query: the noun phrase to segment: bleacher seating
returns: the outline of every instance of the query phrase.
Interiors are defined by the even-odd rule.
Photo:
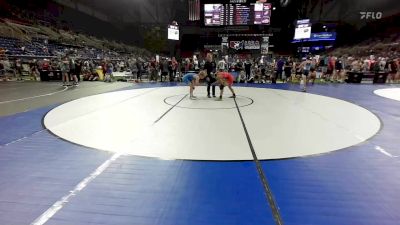
[[[119,54],[113,51],[106,51],[103,55],[103,50],[95,48],[73,47],[69,45],[58,43],[50,42],[52,43],[46,43],[44,39],[36,38],[32,38],[32,41],[29,43],[23,42],[19,40],[14,38],[4,37],[0,37],[0,49],[6,49],[9,56],[25,56],[48,57],[58,57],[56,56],[64,55],[69,52],[73,52],[81,58],[94,59],[103,58],[118,59]],[[22,50],[22,47],[25,47],[25,50]]]
[[[115,50],[137,55],[150,55],[149,51],[132,46],[98,38],[86,35],[82,33],[75,33],[69,30],[63,23],[46,11],[40,8],[36,8],[31,10],[23,9],[10,1],[3,4],[8,7],[1,9],[0,25],[0,49],[6,49],[6,55],[11,56],[25,56],[48,57],[58,57],[68,52],[75,52],[79,57],[93,59],[101,58],[116,59],[120,58],[118,53]],[[61,24],[66,30],[60,29]],[[78,45],[83,45],[89,48],[80,47]],[[40,36],[46,38],[36,38]],[[48,38],[48,42],[43,41]]]

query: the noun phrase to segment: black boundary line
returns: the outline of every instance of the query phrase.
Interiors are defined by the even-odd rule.
[[[237,111],[241,120],[242,125],[252,154],[254,162],[255,162],[259,176],[263,185],[265,196],[267,199],[273,215],[276,225],[283,225],[283,223],[279,210],[275,201],[270,187],[268,181],[262,168],[261,164],[258,159],[256,154],[252,143],[248,132],[243,118],[239,107],[236,101],[236,99],[234,99]]]
[[[187,94],[185,95],[175,104],[171,107],[163,114],[155,121],[152,123],[154,124],[158,122],[169,112],[176,106],[184,99],[189,95]]]

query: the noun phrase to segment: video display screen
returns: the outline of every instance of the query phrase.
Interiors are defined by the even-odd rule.
[[[306,39],[310,38],[311,34],[311,27],[300,27],[295,29],[295,35],[294,39],[297,40],[302,39]]]
[[[221,18],[220,18],[222,10],[222,4],[205,4],[204,7],[204,21],[206,26],[220,26],[221,24]]]
[[[179,27],[177,26],[169,25],[168,28],[168,39],[173,40],[179,40]]]
[[[232,4],[204,4],[204,22],[205,26],[229,26],[252,25],[269,25],[271,17],[271,3],[250,3],[236,4],[230,3]]]
[[[309,39],[311,36],[311,24],[308,18],[304,20],[298,20],[297,23],[295,30],[295,33],[294,40],[307,39]]]

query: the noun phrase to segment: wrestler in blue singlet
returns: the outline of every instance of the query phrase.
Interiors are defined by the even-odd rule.
[[[188,73],[184,75],[182,79],[182,81],[189,84],[194,80],[196,79],[198,75],[194,73]]]

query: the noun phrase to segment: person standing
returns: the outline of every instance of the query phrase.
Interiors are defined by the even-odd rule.
[[[75,61],[71,56],[69,59],[69,70],[70,68],[69,72],[70,80],[73,80],[73,84],[74,86],[78,86],[78,79],[76,73]]]
[[[175,57],[172,57],[171,63],[172,69],[172,78],[169,79],[172,81],[176,78],[176,76],[177,70],[179,66],[179,65]]]
[[[161,75],[161,82],[163,82],[163,78],[164,76],[166,81],[168,74],[168,60],[165,58],[163,58],[160,65]]]
[[[313,86],[316,79],[316,73],[318,65],[317,59],[316,58],[312,58],[311,63],[310,72],[309,81],[311,81],[311,83]]]
[[[302,79],[300,83],[300,86],[303,92],[306,92],[307,80],[308,77],[310,73],[312,63],[310,58],[306,58],[299,66],[301,70],[302,68]]]
[[[276,83],[276,80],[279,79],[281,80],[282,78],[283,69],[284,65],[284,61],[282,57],[280,58],[279,59],[276,64],[276,76],[273,80],[273,81],[271,82]]]
[[[76,70],[75,74],[77,75],[77,80],[78,84],[80,81],[80,77],[82,70],[82,63],[79,59],[79,61],[76,61],[75,64],[75,72]]]
[[[248,59],[247,58],[244,64],[245,71],[246,77],[246,81],[250,79],[251,73],[252,64],[250,60]]]
[[[289,56],[289,58],[286,60],[284,68],[285,78],[286,82],[287,82],[291,81],[292,75],[293,62],[292,61]]]
[[[173,73],[172,64],[172,60],[169,59],[167,60],[168,64],[168,71],[169,81],[172,82]]]
[[[136,60],[137,74],[137,78],[138,82],[140,80],[141,82],[142,78],[141,80],[142,74],[142,64],[140,59],[138,59]]]
[[[334,56],[329,56],[327,66],[327,71],[326,76],[327,74],[327,79],[331,81],[332,83],[333,81],[335,77],[334,78],[335,67],[336,63],[335,58]]]
[[[224,58],[222,58],[218,63],[217,67],[218,71],[219,72],[223,72],[227,70],[227,64]]]
[[[62,75],[63,86],[68,86],[69,84],[69,77],[68,73],[70,69],[69,66],[69,62],[67,58],[63,58],[65,59],[62,59],[59,65]]]
[[[112,76],[113,71],[113,67],[111,63],[107,63],[109,64],[106,64],[106,72],[104,78],[104,82],[112,82],[111,76]]]
[[[398,83],[400,80],[400,69],[399,71],[400,64],[400,60],[399,58],[395,58],[397,59],[394,59],[394,65],[396,66],[397,70],[397,72],[394,77],[394,82]]]
[[[22,80],[22,63],[21,59],[16,59],[15,62],[15,72],[17,79],[18,80]]]
[[[341,58],[335,58],[335,63],[334,80],[336,82],[342,82],[342,72],[344,67],[343,62]]]
[[[208,53],[206,57],[206,61],[203,69],[206,70],[207,74],[206,78],[207,86],[207,97],[210,98],[211,98],[210,90],[212,87],[212,96],[215,97],[215,85],[211,85],[216,81],[214,74],[216,67],[216,65],[214,61],[211,53]]]
[[[198,59],[196,55],[194,55],[193,58],[193,62],[194,70],[197,71],[199,70],[199,63]]]
[[[157,73],[157,63],[155,59],[156,58],[152,58],[152,59],[149,64],[150,80],[151,81],[155,81],[156,83],[158,78]]]
[[[396,82],[396,76],[398,72],[398,66],[395,59],[392,59],[392,60],[388,62],[388,66],[389,74],[387,81],[389,83],[394,83],[395,80]]]
[[[184,68],[185,73],[188,73],[191,69],[191,60],[188,58],[186,58],[185,61],[185,70]]]

